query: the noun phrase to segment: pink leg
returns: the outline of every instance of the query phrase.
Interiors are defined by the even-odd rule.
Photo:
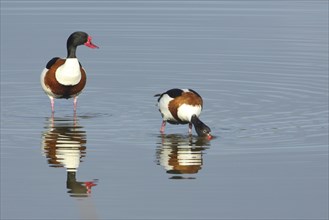
[[[188,132],[190,134],[192,134],[192,123],[189,123],[189,127]]]
[[[162,124],[160,130],[161,133],[164,133],[166,124],[166,121],[162,121]]]
[[[54,113],[54,98],[53,97],[49,97],[50,99],[51,105],[52,113]]]
[[[74,99],[74,112],[76,112],[77,106],[77,98],[79,97],[75,96]]]

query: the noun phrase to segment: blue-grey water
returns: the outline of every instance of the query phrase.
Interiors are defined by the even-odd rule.
[[[200,0],[156,1],[144,0],[102,1],[34,1],[2,0],[1,5],[1,219],[328,219],[328,1],[324,0],[204,1]],[[39,81],[40,73],[50,59],[55,56],[66,57],[66,38],[76,30],[87,31],[100,49],[94,50],[81,46],[76,53],[87,73],[88,81],[85,90],[79,97],[77,114],[74,118],[72,100],[55,100],[55,116],[51,115],[49,99],[42,90]],[[201,118],[211,129],[215,138],[208,142],[187,134],[188,125],[168,125],[164,135],[160,134],[161,117],[155,105],[156,99],[153,95],[174,87],[195,89],[204,98],[204,108]]]

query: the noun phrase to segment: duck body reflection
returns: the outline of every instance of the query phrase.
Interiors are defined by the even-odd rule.
[[[185,135],[173,134],[166,135],[162,134],[159,137],[161,141],[158,144],[156,152],[156,163],[164,168],[168,174],[172,174],[171,179],[192,179],[196,176],[186,177],[186,175],[195,174],[199,172],[202,168],[203,164],[203,156],[204,152],[208,145],[208,141],[203,138],[197,138],[190,135],[186,136]]]
[[[87,141],[86,136],[86,132],[84,131],[82,126],[77,125],[78,123],[76,117],[72,118],[56,118],[52,117],[47,119],[47,125],[45,130],[42,135],[42,150],[43,154],[47,159],[49,166],[58,168],[61,167],[65,167],[67,172],[67,178],[66,185],[70,196],[75,197],[84,197],[88,196],[91,192],[91,188],[96,185],[96,180],[88,181],[77,181],[76,175],[79,167],[82,160],[86,155],[86,145]]]

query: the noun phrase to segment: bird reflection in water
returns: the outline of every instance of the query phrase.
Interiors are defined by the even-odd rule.
[[[78,181],[76,177],[78,168],[83,159],[86,155],[86,133],[83,129],[83,127],[78,125],[77,117],[69,118],[56,118],[52,117],[47,119],[47,124],[46,129],[42,136],[42,150],[43,154],[47,159],[47,161],[50,167],[65,167],[67,172],[67,178],[66,185],[70,196],[75,197],[85,197],[89,196],[91,192],[91,188],[96,185],[97,180],[87,181]]]
[[[195,179],[195,175],[202,169],[203,163],[203,155],[205,150],[209,144],[209,142],[207,139],[191,136],[181,135],[175,134],[165,135],[163,134],[158,137],[162,140],[157,146],[156,155],[156,163],[161,166],[165,168],[166,172],[171,175],[170,179]]]

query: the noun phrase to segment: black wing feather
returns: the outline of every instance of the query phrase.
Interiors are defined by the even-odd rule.
[[[55,57],[53,58],[47,63],[46,68],[49,69],[50,69],[53,64],[59,59],[59,57]]]
[[[158,99],[158,103],[159,101],[162,97],[162,96],[166,94],[170,96],[171,98],[175,98],[181,96],[184,91],[180,89],[176,88],[172,89],[171,89],[165,92],[166,93],[158,94],[154,95],[154,97],[159,97]]]
[[[201,96],[195,91],[191,89],[187,89],[190,91],[194,93],[201,98]]]

